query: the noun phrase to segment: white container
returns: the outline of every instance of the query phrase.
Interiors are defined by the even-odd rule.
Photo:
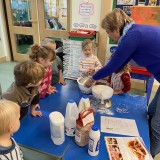
[[[79,77],[77,80],[78,85],[80,90],[81,90],[82,93],[86,94],[90,94],[92,91],[92,86],[88,88],[84,86],[85,83],[88,79],[88,77]],[[94,82],[93,87],[95,84]]]
[[[65,134],[69,136],[74,136],[75,134],[76,125],[76,121],[78,118],[79,113],[78,115],[78,109],[77,105],[74,101],[73,98],[72,100],[71,98],[67,104],[66,108],[65,121]]]
[[[83,110],[88,110],[86,109],[90,108],[90,99],[89,101],[88,95],[83,95],[80,101],[78,106],[79,112],[79,113]]]
[[[63,115],[59,112],[55,112],[57,111],[53,112],[52,112],[49,114],[50,124],[51,138],[54,144],[59,145],[63,143],[65,139],[64,130],[64,119]]]
[[[88,148],[89,146],[88,151],[89,155],[93,156],[97,156],[99,153],[100,138],[100,132],[97,126],[95,125],[94,124],[89,132],[89,143]]]

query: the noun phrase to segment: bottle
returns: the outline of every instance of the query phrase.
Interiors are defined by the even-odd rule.
[[[83,126],[81,125],[80,121],[77,120],[75,134],[75,140],[76,144],[82,147],[83,146],[87,145],[89,141],[89,132],[94,122],[88,123],[87,125]]]
[[[88,97],[89,96],[84,94],[81,99],[78,106],[79,112],[79,113],[83,110],[88,110],[86,109],[90,108],[90,101]]]
[[[75,134],[76,125],[76,121],[78,118],[79,113],[78,115],[78,109],[77,105],[74,101],[73,99],[70,99],[68,103],[67,102],[65,117],[65,134],[69,136],[74,136]]]
[[[99,153],[100,137],[100,132],[97,126],[95,125],[94,124],[89,132],[89,141],[88,150],[88,154],[92,156],[97,156]]]

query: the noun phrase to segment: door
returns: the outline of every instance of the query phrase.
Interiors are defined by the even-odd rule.
[[[10,35],[13,54],[14,59],[15,61],[19,61],[28,59],[28,55],[27,52],[29,47],[33,44],[37,43],[39,44],[42,39],[46,37],[49,37],[59,41],[63,38],[67,38],[68,37],[68,33],[70,29],[70,11],[71,1],[69,0],[7,0],[6,2],[5,0],[6,6],[8,19]]]
[[[15,61],[27,60],[29,58],[27,52],[29,47],[34,43],[39,43],[38,25],[37,10],[37,0],[7,0],[6,2],[5,0],[7,13],[9,27],[11,42],[13,57]]]
[[[41,40],[46,37],[48,37],[52,38],[56,40],[58,37],[59,41],[61,38],[68,38],[68,33],[70,29],[70,17],[71,17],[70,13],[71,4],[71,0],[38,0],[38,6],[39,24],[40,40]]]

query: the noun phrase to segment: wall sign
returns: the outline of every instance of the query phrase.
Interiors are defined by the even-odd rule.
[[[100,21],[101,4],[101,0],[83,0],[73,0],[72,3],[73,7],[74,6],[72,10],[72,29],[83,29],[99,31]]]

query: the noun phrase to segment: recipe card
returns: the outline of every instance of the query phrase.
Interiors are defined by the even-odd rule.
[[[137,126],[135,120],[131,119],[118,118],[112,117],[101,116],[101,132],[103,132],[115,134],[125,135],[132,136],[139,136],[139,134]]]

